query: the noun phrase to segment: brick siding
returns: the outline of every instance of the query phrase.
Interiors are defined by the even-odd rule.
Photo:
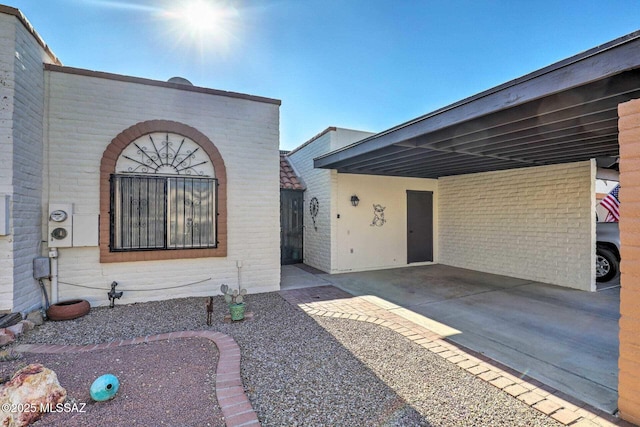
[[[315,169],[313,163],[313,159],[329,152],[343,147],[371,135],[371,133],[334,127],[330,127],[289,153],[289,158],[296,171],[302,178],[306,186],[304,198],[304,263],[326,272],[332,272],[336,264],[335,260],[338,255],[336,218],[337,212],[338,175],[335,170]],[[319,206],[318,213],[314,221],[310,213],[310,202],[313,197],[318,198]]]
[[[108,305],[107,292],[112,281],[120,283],[118,289],[125,292],[121,303],[166,299],[176,297],[216,295],[222,282],[235,287],[238,281],[252,293],[279,290],[280,268],[279,245],[279,104],[234,96],[153,85],[89,73],[65,72],[64,67],[50,67],[44,72],[47,85],[49,112],[45,140],[48,145],[47,175],[49,202],[74,204],[74,214],[101,214],[100,243],[108,242],[104,220],[108,210],[100,206],[101,171],[103,178],[110,170],[101,170],[101,161],[113,161],[119,147],[134,139],[141,132],[159,130],[153,126],[160,123],[171,124],[169,131],[194,132],[193,139],[210,141],[210,148],[220,155],[209,153],[214,161],[217,156],[225,165],[216,165],[216,170],[226,169],[226,199],[222,191],[220,201],[226,204],[226,240],[221,226],[221,248],[213,259],[209,250],[194,250],[190,259],[172,259],[176,254],[158,257],[153,251],[142,254],[143,259],[132,263],[131,254],[106,254],[104,245],[102,256],[124,257],[100,263],[101,253],[99,247],[61,248],[59,259],[59,300],[81,297],[88,299],[92,305]],[[239,272],[236,261],[243,261]],[[192,283],[185,287],[166,289]],[[223,252],[226,241],[226,257]],[[47,225],[43,216],[42,225]]]
[[[329,152],[333,130],[322,134],[314,140],[289,154],[289,159],[306,184],[306,190],[304,196],[304,231],[303,240],[304,244],[303,257],[305,263],[313,267],[326,272],[331,272],[331,184],[333,171],[324,169],[313,169],[313,158]],[[319,206],[318,214],[315,219],[315,224],[310,212],[310,202],[313,197],[318,198]]]
[[[55,60],[33,35],[33,31],[15,11],[2,9],[6,14],[0,14],[0,66],[1,80],[0,99],[2,124],[0,128],[1,146],[0,163],[2,167],[0,174],[0,193],[10,195],[10,235],[0,237],[0,252],[4,254],[0,263],[0,310],[15,311],[28,311],[38,306],[42,299],[40,288],[32,275],[32,259],[41,254],[41,219],[42,213],[43,153],[44,82],[43,62]]]
[[[640,426],[640,333],[640,262],[640,100],[633,100],[619,106],[620,181],[621,189],[619,194],[621,206],[620,211],[621,256],[620,327],[620,340],[618,402],[621,417]]]
[[[16,21],[15,17],[0,14],[0,72],[3,83],[0,87],[0,100],[2,108],[0,108],[0,165],[0,195],[12,195],[13,189],[13,110],[10,100],[14,97],[15,79],[13,74],[14,62]],[[0,236],[0,253],[9,255],[0,257],[0,311],[11,311],[13,307],[13,238],[11,234],[4,236]]]
[[[480,271],[511,276],[586,290],[592,290],[595,228],[594,167],[591,162],[574,163],[439,178],[439,223],[440,263]]]

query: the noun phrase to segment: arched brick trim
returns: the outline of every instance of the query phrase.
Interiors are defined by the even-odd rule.
[[[153,120],[138,123],[123,131],[112,140],[103,153],[100,169],[100,262],[120,262],[210,257],[225,257],[227,253],[227,199],[226,194],[227,184],[225,164],[218,150],[210,139],[198,130],[185,124],[177,122],[164,120]],[[178,134],[189,138],[198,144],[208,155],[214,167],[218,184],[218,208],[217,239],[219,243],[217,248],[120,252],[109,252],[110,223],[110,175],[115,173],[116,162],[124,148],[137,138],[153,132],[168,132]]]

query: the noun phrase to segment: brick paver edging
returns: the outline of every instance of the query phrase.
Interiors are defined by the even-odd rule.
[[[281,296],[294,306],[310,315],[348,319],[373,323],[390,329],[463,369],[475,376],[513,396],[529,406],[551,417],[564,425],[575,427],[632,426],[623,420],[605,412],[591,407],[536,380],[514,371],[500,364],[461,346],[455,344],[427,328],[392,312],[389,307],[380,306],[360,297],[356,297],[331,286],[280,291]]]
[[[40,353],[68,353],[83,352],[106,349],[129,345],[180,338],[205,338],[210,340],[217,346],[219,353],[218,363],[216,369],[216,396],[224,417],[227,427],[251,427],[260,426],[257,416],[250,403],[244,391],[240,374],[240,348],[233,338],[220,332],[204,330],[200,331],[188,331],[174,332],[122,340],[118,340],[107,343],[83,345],[20,344],[14,349],[19,352]]]

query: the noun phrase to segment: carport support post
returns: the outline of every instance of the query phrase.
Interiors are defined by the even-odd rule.
[[[620,329],[620,345],[618,391],[618,407],[622,418],[640,426],[640,99],[637,99],[618,105],[619,123],[620,171],[620,208],[621,260]]]

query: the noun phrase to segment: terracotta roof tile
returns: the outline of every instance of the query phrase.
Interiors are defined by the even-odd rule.
[[[296,174],[293,168],[289,162],[286,156],[287,152],[280,151],[280,189],[305,190],[305,187],[300,178]]]

